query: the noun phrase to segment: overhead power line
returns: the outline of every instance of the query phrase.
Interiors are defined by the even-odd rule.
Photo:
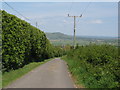
[[[3,0],[4,3],[14,11],[24,18],[25,19],[31,22],[31,25],[33,23],[36,28],[40,28],[39,27],[38,25],[40,24],[36,21],[33,21],[28,18],[15,9],[9,4],[6,2],[4,1],[6,0]]]
[[[21,16],[27,20],[32,21],[26,17],[16,10],[9,4],[3,0],[6,5],[10,7],[10,8],[16,12]]]
[[[82,13],[83,15],[85,13],[89,6],[90,6],[91,2],[90,1],[84,9]]]
[[[92,2],[89,2],[85,8],[83,10],[81,14],[84,15],[84,13],[85,13]],[[78,21],[79,23],[79,18]]]
[[[14,11],[24,18],[25,19],[31,21],[29,22],[33,22],[33,21],[28,18],[15,9],[9,4],[3,0],[4,3]],[[38,27],[38,22],[34,21],[34,25],[37,27]]]
[[[72,2],[70,7],[68,11],[68,13],[70,13],[72,9],[73,5],[73,2]]]

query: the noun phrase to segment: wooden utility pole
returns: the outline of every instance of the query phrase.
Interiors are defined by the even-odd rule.
[[[76,46],[76,39],[75,35],[76,29],[76,17],[82,17],[82,13],[81,16],[70,16],[68,13],[68,17],[73,17],[74,19],[74,42],[73,40],[74,50]]]
[[[38,25],[36,21],[36,28],[38,28]]]

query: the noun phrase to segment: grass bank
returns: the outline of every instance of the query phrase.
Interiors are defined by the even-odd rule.
[[[3,88],[11,83],[21,77],[29,72],[39,66],[53,59],[52,57],[52,59],[48,59],[41,62],[34,62],[24,66],[24,67],[19,69],[10,71],[11,72],[6,72],[2,74],[2,86]]]
[[[79,82],[80,79],[78,78],[80,78],[78,74],[77,76],[78,73],[77,72],[73,72],[72,69],[73,68],[75,67],[71,67],[72,63],[74,64],[74,61],[71,59],[67,58],[67,55],[63,56],[62,55],[61,59],[67,62],[68,67],[70,74],[71,72],[72,79],[74,82],[77,88],[85,88],[84,83],[83,84],[80,80]],[[70,64],[71,64],[71,65],[70,66]]]

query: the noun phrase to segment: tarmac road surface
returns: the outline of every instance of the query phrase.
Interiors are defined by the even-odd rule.
[[[19,79],[15,81],[11,84],[6,87],[7,88],[75,88],[74,85],[74,84],[68,72],[67,66],[65,61],[64,61],[59,58],[55,58],[57,59],[54,59],[38,67],[27,74],[23,76]]]

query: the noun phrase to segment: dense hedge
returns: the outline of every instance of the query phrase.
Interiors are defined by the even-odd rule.
[[[0,72],[2,68],[2,14],[0,10]]]
[[[66,60],[68,63],[70,70],[73,75],[77,80],[80,85],[81,83],[86,86],[84,87],[93,88],[113,88],[120,87],[120,56],[118,54],[118,48],[114,46],[106,45],[90,45],[86,46],[80,46],[76,48],[78,49],[72,50],[67,54],[67,58]]]
[[[59,54],[54,52],[55,47],[52,46],[49,41],[46,37],[45,33],[35,27],[31,25],[25,21],[20,19],[13,15],[6,13],[8,12],[2,11],[2,54],[3,58],[2,59],[3,69],[7,70],[8,71],[12,69],[16,69],[21,67],[24,66],[24,65],[34,61],[38,62],[43,60],[47,58],[50,58],[56,56],[61,56],[55,54]],[[60,50],[62,49],[58,48],[56,49]]]

